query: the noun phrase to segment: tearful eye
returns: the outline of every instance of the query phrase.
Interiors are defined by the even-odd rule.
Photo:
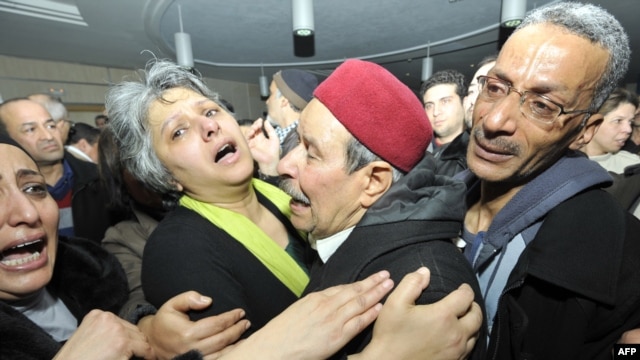
[[[179,129],[172,133],[171,139],[175,139],[184,135],[185,131],[185,129]]]

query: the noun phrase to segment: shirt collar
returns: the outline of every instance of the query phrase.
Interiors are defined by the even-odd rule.
[[[315,247],[317,250],[319,256],[325,264],[329,259],[346,239],[347,239],[355,227],[353,226],[337,233],[329,237],[322,239],[315,239]]]

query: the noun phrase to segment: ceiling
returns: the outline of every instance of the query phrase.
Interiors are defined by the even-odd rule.
[[[450,68],[463,72],[469,78],[474,72],[473,65],[486,56],[497,52],[499,44],[509,33],[499,27],[501,0],[318,0],[314,1],[315,53],[313,57],[302,58],[293,56],[291,0],[108,0],[0,0],[0,54],[4,55],[110,67],[138,69],[153,57],[175,59],[174,34],[180,30],[179,11],[182,16],[183,31],[190,34],[196,67],[204,76],[235,81],[257,83],[262,72],[269,77],[280,69],[292,67],[310,70],[324,77],[346,58],[361,58],[380,63],[415,91],[421,82],[421,61],[429,52],[434,60],[434,71]],[[618,18],[629,33],[633,49],[640,49],[640,28],[635,21],[640,11],[640,0],[600,0],[601,4]],[[636,83],[640,72],[640,61],[632,59],[632,66],[625,82]],[[527,11],[556,0],[527,0]]]

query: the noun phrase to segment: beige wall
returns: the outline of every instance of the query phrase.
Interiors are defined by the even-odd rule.
[[[0,56],[0,95],[4,100],[16,97],[21,97],[34,93],[52,93],[60,97],[71,110],[70,115],[72,121],[83,122],[93,125],[93,118],[103,110],[104,99],[109,83],[119,82],[124,79],[134,79],[138,77],[133,70],[112,68],[28,59],[4,56]],[[264,103],[260,98],[258,85],[208,78],[204,80],[210,88],[216,91],[225,99],[233,104],[238,118],[248,118],[255,119],[261,115],[265,108]]]

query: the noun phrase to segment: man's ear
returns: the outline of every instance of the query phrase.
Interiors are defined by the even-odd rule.
[[[361,196],[361,203],[364,208],[368,208],[380,198],[391,186],[393,182],[393,169],[391,165],[384,161],[374,161],[358,171],[363,171],[363,181],[365,182]]]
[[[87,141],[86,139],[80,139],[74,146],[80,150],[85,153],[87,153],[87,152],[91,146],[90,145]]]
[[[289,100],[284,96],[279,97],[280,105],[283,108],[288,108],[290,107],[289,102]]]
[[[581,148],[590,142],[595,134],[602,123],[604,118],[602,114],[595,114],[590,116],[583,128],[576,139],[570,144],[570,149],[577,150]]]

